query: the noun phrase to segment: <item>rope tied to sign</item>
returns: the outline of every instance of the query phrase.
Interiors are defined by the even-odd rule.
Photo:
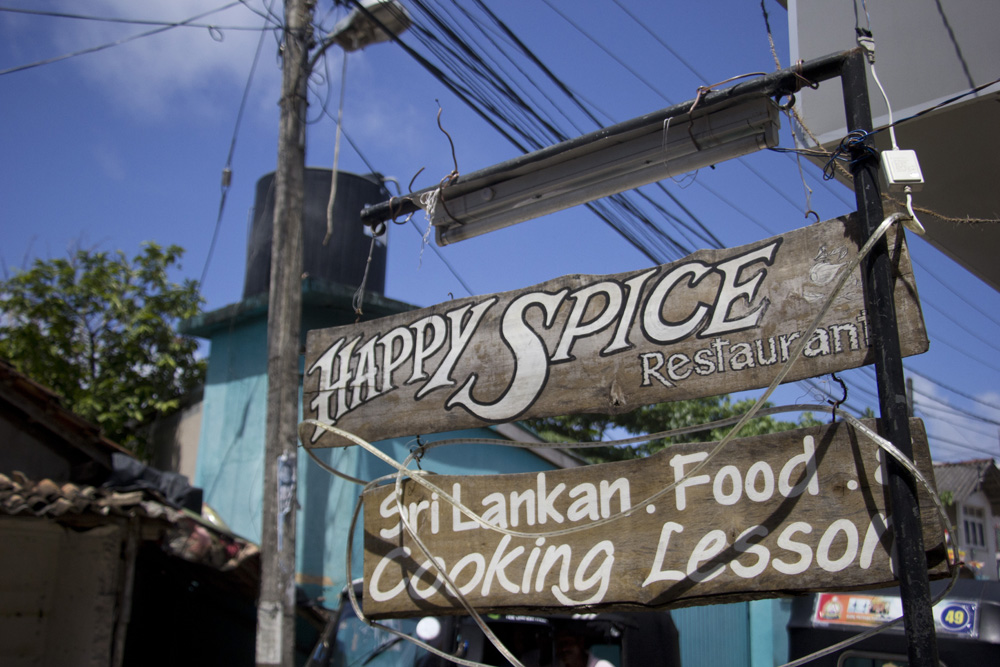
[[[944,506],[925,477],[900,450],[851,415],[839,410],[840,401],[830,405],[794,406],[786,408],[764,408],[764,404],[802,356],[811,336],[799,338],[788,359],[770,385],[746,414],[725,422],[736,424],[710,451],[705,459],[685,472],[683,476],[625,510],[607,517],[552,531],[527,533],[492,524],[432,481],[433,474],[408,468],[431,448],[461,443],[484,442],[501,446],[565,448],[583,446],[607,446],[647,441],[680,431],[689,432],[717,427],[715,423],[611,442],[589,443],[518,443],[500,440],[448,440],[426,443],[420,441],[401,464],[361,438],[335,426],[316,420],[305,420],[299,425],[301,439],[307,442],[306,426],[324,430],[361,447],[397,471],[364,484],[364,492],[394,480],[394,500],[402,528],[427,559],[426,572],[434,571],[446,589],[464,608],[494,645],[514,666],[523,667],[491,631],[417,533],[403,506],[403,483],[406,478],[423,487],[482,527],[512,537],[529,539],[552,538],[591,529],[627,517],[644,508],[698,474],[729,444],[750,420],[759,415],[806,409],[839,413],[841,418],[895,459],[923,486],[928,489],[944,525],[948,527],[946,538],[949,542],[953,529]],[[904,213],[893,213],[883,221],[852,260],[842,268],[823,306],[805,331],[814,332],[832,305],[835,298],[863,260],[891,226],[908,218]],[[366,617],[357,602],[352,586],[348,588],[349,596],[358,618],[371,625],[408,640],[422,648],[458,664],[477,666],[482,664],[458,658]],[[896,619],[786,666],[792,667],[843,648],[898,624],[901,619]],[[351,524],[347,558],[347,579],[351,580],[353,537],[363,498],[363,493],[356,505]],[[938,597],[935,603],[945,597],[953,586],[958,572],[949,558],[953,581]],[[343,478],[358,481],[336,471]],[[318,460],[308,447],[311,458]]]

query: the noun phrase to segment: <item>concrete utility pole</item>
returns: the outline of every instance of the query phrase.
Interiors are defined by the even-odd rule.
[[[278,157],[276,174],[268,316],[268,380],[261,549],[261,585],[257,619],[256,665],[290,667],[294,664],[295,616],[295,579],[297,438],[301,309],[302,237],[305,157],[305,124],[307,101],[308,54],[312,39],[311,25],[315,0],[286,0]]]

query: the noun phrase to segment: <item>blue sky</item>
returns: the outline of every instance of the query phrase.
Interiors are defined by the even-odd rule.
[[[260,28],[268,0],[248,0],[200,20],[218,27],[180,27],[86,55],[0,75],[0,258],[7,275],[37,258],[62,256],[75,247],[136,252],[143,241],[182,245],[188,250],[178,278],[204,278],[207,310],[238,301],[242,293],[249,212],[257,179],[276,165],[280,70],[273,33],[266,33],[235,146],[232,182],[211,261],[206,264],[220,201],[220,180],[260,33],[235,27]],[[696,97],[697,86],[775,68],[759,2],[730,0],[686,4],[649,0],[492,0],[487,4],[577,94],[618,122]],[[372,167],[418,189],[434,184],[453,169],[449,140],[437,128],[437,113],[454,142],[459,171],[464,174],[516,156],[519,152],[396,45],[383,44],[349,55],[342,125],[362,155],[345,143],[339,168],[361,174]],[[918,415],[926,419],[936,460],[957,460],[1000,455],[1000,404],[997,332],[1000,295],[930,246],[910,236],[916,275],[931,341],[929,353],[905,361],[915,385]],[[570,273],[607,274],[643,268],[650,261],[594,215],[580,207],[438,250],[476,294],[516,289]],[[726,246],[740,245],[806,225],[803,183],[794,159],[767,151],[665,184]],[[156,27],[0,12],[0,72],[152,30]],[[421,234],[410,225],[391,226],[386,296],[419,305],[431,305],[467,293],[432,248],[422,248]],[[92,0],[85,5],[67,0],[4,0],[1,7],[177,22],[227,4],[224,0]],[[336,113],[343,52],[332,50],[312,80],[307,163],[329,168],[333,161],[335,122],[322,114],[321,99]],[[806,183],[813,191],[811,206],[824,221],[853,210],[853,194],[842,186],[822,181],[818,167],[805,165]],[[765,1],[781,63],[788,65],[787,13],[776,1]],[[874,403],[871,371],[853,371],[849,402],[861,408]],[[798,385],[781,391],[780,402],[815,402],[808,389]],[[315,16],[328,28],[345,12],[322,0]],[[573,119],[585,132],[596,128],[580,115]],[[452,2],[437,0],[428,5],[455,12]],[[501,63],[513,73],[530,65]],[[403,40],[426,53],[412,34]],[[784,122],[782,146],[792,146]]]

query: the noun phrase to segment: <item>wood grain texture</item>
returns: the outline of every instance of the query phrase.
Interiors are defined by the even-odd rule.
[[[827,297],[838,271],[856,255],[859,246],[854,218],[846,217],[817,224],[739,248],[700,251],[680,261],[658,267],[610,276],[571,275],[517,291],[466,298],[366,323],[308,332],[304,388],[305,416],[336,425],[368,440],[445,431],[534,417],[587,412],[615,413],[654,403],[709,396],[768,386],[800,338],[809,335],[809,346],[786,380],[791,381],[872,363],[859,271],[849,280],[815,333],[804,332]],[[901,234],[889,234],[895,262],[895,298],[903,355],[925,352],[928,344],[909,260]],[[338,446],[349,444],[318,428],[307,439],[306,446]]]
[[[477,610],[485,612],[572,611],[682,606],[767,597],[807,591],[883,587],[895,581],[889,565],[892,531],[883,529],[886,509],[876,445],[842,423],[735,440],[685,483],[643,508],[638,503],[690,471],[712,447],[703,443],[673,446],[645,459],[545,472],[487,476],[433,476],[429,479],[495,525],[533,534],[579,525],[628,509],[631,515],[603,525],[556,537],[511,537],[478,525],[411,480],[404,483],[402,506],[422,539]],[[391,484],[365,493],[365,613],[377,618],[422,614],[463,613],[423,554],[401,527]],[[925,491],[920,502],[931,577],[946,573],[942,527]],[[920,420],[911,420],[918,468],[933,481],[926,435]]]

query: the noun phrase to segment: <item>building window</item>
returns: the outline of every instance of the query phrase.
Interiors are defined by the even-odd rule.
[[[964,506],[963,513],[964,541],[967,547],[986,547],[985,534],[984,510],[980,508]]]

